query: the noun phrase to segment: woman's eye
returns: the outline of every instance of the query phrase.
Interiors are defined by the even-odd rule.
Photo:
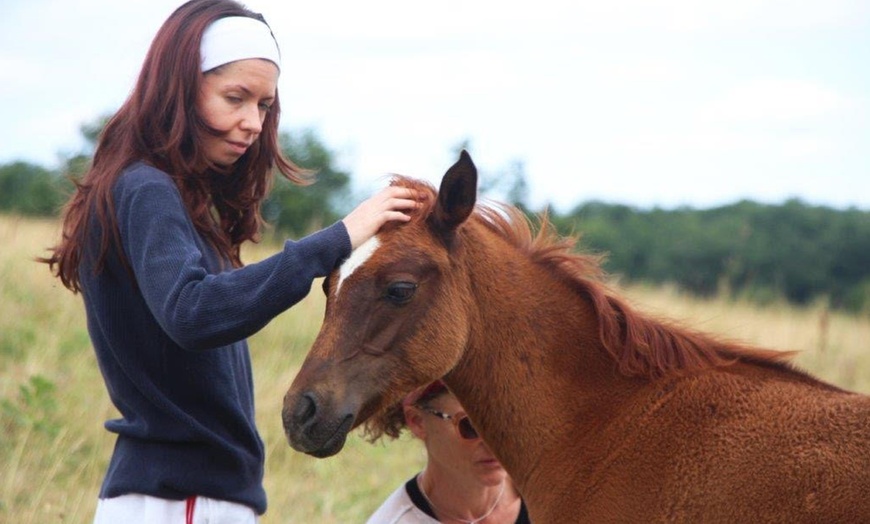
[[[225,97],[227,101],[233,104],[237,104],[242,102],[242,98],[235,96],[229,95]]]
[[[411,300],[415,293],[417,288],[417,284],[410,282],[394,282],[388,286],[385,294],[385,298],[397,305],[404,304]]]
[[[271,105],[265,103],[261,103],[259,106],[260,110],[266,113],[268,113],[271,109]]]

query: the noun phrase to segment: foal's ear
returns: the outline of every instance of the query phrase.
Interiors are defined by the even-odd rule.
[[[467,219],[473,210],[476,201],[477,187],[477,170],[468,153],[462,149],[458,161],[448,169],[442,180],[438,196],[438,200],[431,218],[433,226],[443,233],[451,232]]]

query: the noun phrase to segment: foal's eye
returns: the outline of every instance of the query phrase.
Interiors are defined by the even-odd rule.
[[[385,295],[385,297],[392,302],[396,304],[403,304],[408,302],[414,295],[417,288],[417,284],[410,282],[395,282],[388,285]]]

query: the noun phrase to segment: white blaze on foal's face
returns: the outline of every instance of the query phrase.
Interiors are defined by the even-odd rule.
[[[376,236],[368,240],[352,252],[349,258],[340,266],[339,273],[339,278],[336,289],[336,296],[338,295],[343,281],[351,275],[354,271],[365,263],[374,253],[380,246],[380,242]]]

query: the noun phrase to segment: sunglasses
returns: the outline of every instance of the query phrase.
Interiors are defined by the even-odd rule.
[[[420,410],[438,417],[442,419],[451,421],[460,437],[465,440],[473,440],[481,438],[478,433],[465,413],[450,415],[439,411],[427,406],[417,406]]]

